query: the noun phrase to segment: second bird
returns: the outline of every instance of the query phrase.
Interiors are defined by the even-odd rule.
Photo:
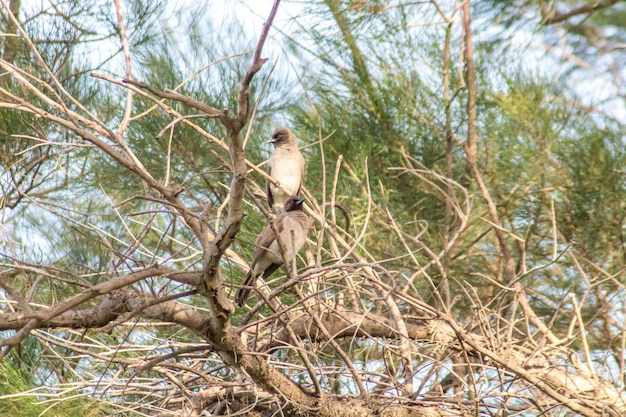
[[[283,192],[280,188],[269,182],[267,182],[266,192],[269,206],[277,214],[282,212],[286,201],[290,196],[299,194],[305,177],[305,162],[303,157],[298,148],[296,136],[288,128],[280,127],[274,131],[271,138],[268,142],[274,144],[274,150],[270,156],[267,165],[267,174],[274,178],[280,185],[288,191],[287,193]]]
[[[238,290],[234,299],[240,307],[245,303],[256,280],[261,274],[265,279],[284,263],[279,243],[270,224],[269,224],[258,237],[255,243],[256,247],[253,256],[250,269],[243,283],[243,287]],[[296,255],[305,243],[309,224],[309,220],[302,207],[303,199],[296,196],[290,196],[284,206],[284,211],[275,217],[275,223],[281,242],[285,248],[285,257],[289,262],[293,261]]]

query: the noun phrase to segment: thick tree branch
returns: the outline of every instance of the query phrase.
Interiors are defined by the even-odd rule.
[[[310,407],[315,404],[315,398],[304,392],[299,386],[269,365],[262,357],[249,353],[230,324],[229,317],[232,310],[232,304],[225,294],[219,264],[222,256],[234,240],[243,219],[243,198],[247,173],[247,168],[241,131],[249,116],[249,106],[250,84],[254,76],[261,68],[265,60],[260,58],[267,35],[277,11],[279,0],[275,0],[272,10],[266,22],[255,51],[253,62],[243,79],[239,94],[237,117],[231,117],[227,110],[218,118],[227,131],[233,174],[230,190],[228,214],[226,224],[217,235],[208,245],[203,247],[203,283],[197,288],[209,300],[210,319],[207,323],[206,335],[226,364],[240,367],[260,386],[272,393],[281,395],[295,403]]]
[[[375,200],[365,179],[338,158],[329,202],[348,197],[364,206],[351,205],[359,232],[338,229],[335,214],[317,206],[314,197],[307,209],[317,221],[317,259],[307,252],[308,270],[267,281],[270,294],[244,315],[235,315],[227,294],[232,280],[225,265],[235,258],[243,271],[248,264],[231,250],[243,224],[244,191],[250,193],[249,171],[270,182],[276,181],[245,158],[243,132],[254,116],[253,83],[267,59],[262,58],[279,4],[275,0],[232,104],[219,110],[188,96],[130,79],[131,47],[122,28],[111,36],[121,35],[127,81],[94,75],[125,89],[128,99],[116,115],[70,96],[48,53],[11,16],[6,25],[18,35],[5,38],[5,46],[14,40],[32,57],[33,67],[18,67],[24,61],[7,57],[0,66],[13,85],[0,83],[0,110],[26,122],[16,136],[12,125],[5,129],[9,146],[13,138],[32,140],[36,145],[5,159],[36,184],[40,177],[64,179],[50,199],[33,192],[27,177],[11,177],[6,189],[36,209],[94,240],[98,248],[87,247],[64,258],[61,244],[49,255],[49,266],[18,265],[13,259],[33,259],[27,240],[10,229],[24,219],[0,228],[0,246],[7,251],[0,274],[0,331],[6,331],[4,355],[30,334],[46,360],[36,367],[53,373],[62,384],[19,394],[42,396],[61,402],[68,399],[67,385],[79,395],[88,392],[115,403],[144,415],[269,414],[292,416],[455,416],[565,412],[595,417],[626,415],[626,404],[618,376],[607,382],[614,367],[593,352],[594,346],[616,357],[622,371],[624,338],[610,338],[619,324],[606,312],[597,316],[607,324],[603,336],[570,296],[553,310],[554,323],[545,324],[534,310],[559,298],[545,290],[537,303],[525,292],[533,272],[543,268],[541,283],[549,282],[551,271],[541,266],[520,272],[515,267],[539,260],[516,252],[505,223],[518,227],[493,191],[516,181],[490,183],[482,168],[481,144],[481,120],[469,0],[449,5],[431,2],[447,24],[442,65],[430,74],[443,70],[443,97],[436,94],[431,79],[401,65],[402,60],[361,41],[360,31],[394,24],[383,45],[391,45],[399,31],[407,29],[405,39],[418,49],[423,45],[406,19],[394,22],[391,15],[433,6],[404,2],[390,8],[325,0],[322,10],[344,42],[342,62],[350,62],[337,91],[348,92],[367,113],[361,122],[381,131],[396,153],[390,156],[398,167],[378,166],[412,178],[410,183],[445,205],[427,226],[411,190],[393,189],[394,182],[381,181],[381,193],[392,201]],[[81,163],[79,175],[89,175],[94,151],[144,187],[138,194],[103,208],[118,217],[97,219],[101,207],[91,181],[85,181],[89,206],[66,199],[74,194],[64,176]],[[466,130],[455,123],[458,95],[450,89],[457,11],[463,11],[465,79],[459,74],[466,93],[467,139],[463,145],[469,173],[488,213],[472,213],[470,193],[453,180],[463,175],[454,165],[455,130]],[[139,158],[139,146],[153,146],[157,153],[163,141],[144,143],[123,133],[138,131],[154,110],[166,121],[156,129],[170,133],[166,172],[174,172],[179,156],[195,168],[185,176],[188,189],[170,185],[169,177]],[[441,142],[425,149],[429,161],[442,164],[445,140],[445,175],[438,174],[406,153],[400,142],[423,146],[423,130],[405,119],[389,103],[429,104],[435,97],[442,106],[440,129],[414,108],[413,112]],[[188,143],[179,141],[181,153],[176,155],[174,128],[180,126],[199,134],[217,156],[220,173],[213,177],[195,154],[187,160]],[[85,160],[65,159],[49,170],[31,169],[26,157],[37,163],[44,161],[32,150],[61,150],[72,147],[84,149]],[[606,305],[622,298],[591,275],[583,306]],[[553,206],[545,228],[528,234],[528,244],[535,238],[542,252],[552,229],[557,253],[558,208]],[[448,279],[451,293],[444,302],[429,306],[420,296],[437,290],[436,281]],[[105,371],[90,380],[86,371],[74,384],[63,372],[74,371],[77,361]],[[190,118],[215,119],[227,132],[218,138]],[[149,110],[132,117],[134,94],[154,103]],[[366,197],[343,187],[343,165]],[[326,164],[320,131],[322,187],[326,195]],[[572,259],[563,275],[585,270]],[[333,49],[320,53],[323,63],[333,63]],[[200,195],[223,196],[222,188],[229,193],[207,205]],[[172,102],[192,110],[194,116],[183,116]],[[317,281],[305,297],[299,286]],[[394,89],[414,86],[425,90],[403,92]],[[119,1],[115,1],[119,24],[123,25]],[[323,111],[318,112],[320,126],[328,123]],[[497,269],[499,281],[491,277],[492,261]],[[220,192],[197,191],[207,184]],[[10,0],[0,0],[6,17]],[[427,30],[445,35],[436,24]],[[299,302],[279,303],[290,299],[294,291]],[[105,197],[117,198],[107,185]],[[183,86],[206,66],[181,82]],[[110,331],[111,338],[92,337]],[[8,218],[19,211],[8,209]]]
[[[84,310],[79,313],[72,310],[84,303],[97,297],[114,293],[139,281],[152,277],[172,275],[176,275],[181,273],[170,269],[157,265],[119,277],[113,277],[101,283],[88,288],[73,296],[49,308],[36,310],[32,308],[28,311],[5,313],[0,313],[0,330],[18,329],[26,325],[29,321],[35,319],[38,323],[38,327],[61,327],[86,328],[103,325],[108,322],[104,317],[108,317],[109,309],[101,306],[100,309]],[[112,298],[108,303],[116,304]],[[14,267],[19,269],[19,264]],[[4,342],[0,342],[1,347]]]
[[[303,314],[291,320],[290,325],[293,331],[299,338],[308,339],[315,342],[328,340],[328,334],[332,334],[333,339],[358,337],[373,338],[389,338],[394,339],[402,337],[395,328],[395,324],[388,318],[380,315],[368,314],[363,315],[344,310],[326,310],[321,315],[326,332],[319,328],[319,323],[308,314]],[[450,330],[444,321],[435,319],[431,320],[414,319],[416,320],[407,320],[407,334],[413,340],[432,340],[434,334],[450,334]],[[265,351],[285,344],[290,342],[290,337],[285,328],[255,342],[264,347],[260,350]]]

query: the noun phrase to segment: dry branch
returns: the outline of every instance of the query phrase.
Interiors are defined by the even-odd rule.
[[[223,274],[225,260],[234,260],[243,271],[248,265],[231,249],[243,222],[244,197],[260,187],[248,177],[249,169],[266,181],[275,181],[245,157],[243,131],[254,117],[250,96],[251,84],[266,61],[261,55],[280,2],[275,1],[238,91],[236,109],[219,109],[173,90],[161,90],[131,78],[131,56],[120,3],[115,3],[126,67],[125,81],[94,74],[95,78],[126,89],[127,99],[120,125],[113,129],[78,102],[62,86],[15,17],[14,7],[9,20],[9,31],[20,35],[50,81],[41,80],[3,54],[1,80],[10,78],[20,89],[0,82],[0,107],[41,119],[82,140],[79,144],[41,139],[23,154],[44,146],[80,146],[89,151],[97,150],[143,183],[145,193],[111,205],[129,238],[72,219],[57,208],[47,208],[47,213],[98,235],[113,258],[111,272],[95,271],[100,280],[20,263],[8,256],[2,260],[0,330],[14,332],[0,342],[5,354],[29,335],[37,339],[47,359],[59,369],[74,370],[73,360],[85,357],[107,370],[99,377],[81,376],[67,386],[43,387],[25,393],[61,403],[68,394],[112,399],[110,407],[179,416],[229,412],[329,416],[462,416],[533,411],[548,414],[551,408],[562,407],[587,417],[625,415],[626,401],[619,385],[605,380],[605,374],[595,369],[593,346],[588,343],[582,307],[573,296],[562,301],[573,303],[569,334],[562,336],[533,310],[523,280],[533,273],[559,262],[557,224],[554,204],[550,219],[553,254],[550,265],[516,269],[509,231],[479,165],[476,79],[469,0],[458,4],[447,14],[438,2],[431,2],[448,24],[444,54],[446,171],[444,175],[424,166],[405,150],[385,114],[373,73],[339,1],[326,0],[352,59],[352,66],[363,90],[353,86],[353,94],[367,102],[372,115],[382,115],[383,135],[396,146],[402,167],[389,168],[415,181],[423,191],[445,203],[444,242],[435,249],[424,242],[428,226],[409,232],[386,202],[374,201],[367,172],[364,179],[340,156],[327,186],[325,159],[322,204],[310,195],[309,213],[316,220],[316,256],[307,252],[309,268],[297,274],[295,265],[279,283],[271,280],[259,303],[242,317],[234,313]],[[134,95],[142,95],[171,119],[162,133],[180,123],[201,134],[216,150],[229,152],[230,161],[220,160],[232,177],[212,230],[206,210],[201,214],[188,203],[195,195],[170,181],[170,165],[164,180],[148,170],[124,140],[128,125],[145,116],[131,117]],[[463,9],[465,79],[459,82],[467,88],[467,140],[462,144],[467,166],[487,210],[474,214],[470,192],[453,180],[454,146],[460,142],[454,135],[452,106],[458,94],[450,92],[452,60],[451,39],[457,11]],[[481,225],[477,239],[495,235],[493,259],[485,257],[484,268],[460,274],[450,268],[454,256],[464,257],[463,236],[475,224]],[[354,222],[359,232],[337,226],[340,175],[348,174],[362,192],[363,217]],[[187,251],[185,263],[176,257],[185,251],[169,248],[164,257],[145,245],[151,234],[159,235],[156,248],[179,235],[156,229],[157,213],[170,215],[189,231],[189,241],[175,241]],[[128,226],[119,207],[138,198],[156,205],[136,232]],[[167,100],[201,112],[199,117],[216,119],[226,129],[226,138],[219,139],[180,113]],[[367,244],[374,232],[398,247],[391,260],[371,253]],[[203,343],[184,343],[173,337],[161,341],[155,328],[174,325]],[[50,281],[71,293],[60,300],[37,298],[39,289]],[[487,300],[468,280],[479,276],[495,288],[496,296]],[[435,299],[441,287],[437,280],[455,284],[456,294],[445,288],[435,303],[422,290],[429,287]],[[568,347],[579,329],[584,362]],[[488,270],[502,259],[506,280],[494,279]],[[83,329],[115,333],[108,345]],[[15,184],[15,194],[37,201],[19,180]],[[602,275],[618,288],[623,288],[616,277],[607,273]],[[574,9],[550,23],[584,12]],[[466,303],[467,316],[460,315],[457,303]],[[141,397],[147,399],[141,406],[126,399]],[[313,283],[305,296],[298,286]],[[320,129],[320,151],[324,159],[323,135]],[[157,261],[144,263],[138,253]],[[167,164],[173,160],[169,140]],[[495,412],[494,397],[503,402]],[[153,336],[152,344],[139,341]],[[434,130],[433,122],[420,119]]]

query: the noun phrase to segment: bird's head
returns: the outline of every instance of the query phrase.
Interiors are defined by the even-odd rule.
[[[280,127],[273,132],[271,139],[267,142],[273,144],[275,148],[279,147],[286,144],[296,144],[296,138],[294,134],[288,128]]]
[[[305,199],[306,198],[301,198],[296,195],[291,195],[287,200],[284,205],[284,210],[285,212],[296,211],[302,211],[303,209],[302,204],[304,203]]]

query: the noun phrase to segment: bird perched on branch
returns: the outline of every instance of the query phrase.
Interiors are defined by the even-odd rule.
[[[284,258],[291,263],[305,242],[309,225],[309,217],[304,213],[302,205],[305,200],[294,195],[288,198],[284,205],[284,211],[275,217],[275,226],[285,250],[285,258],[281,254],[281,247],[270,224],[266,227],[256,240],[256,246],[253,256],[250,269],[241,288],[237,292],[234,300],[240,307],[245,303],[256,280],[261,274],[265,279],[284,263]]]
[[[271,138],[268,142],[274,144],[274,150],[270,156],[267,166],[267,174],[274,178],[280,185],[288,191],[287,193],[283,192],[279,187],[273,184],[268,181],[266,189],[268,203],[270,207],[277,214],[281,213],[288,198],[292,195],[299,195],[305,176],[305,161],[297,146],[297,138],[288,128],[280,127],[274,131]]]

